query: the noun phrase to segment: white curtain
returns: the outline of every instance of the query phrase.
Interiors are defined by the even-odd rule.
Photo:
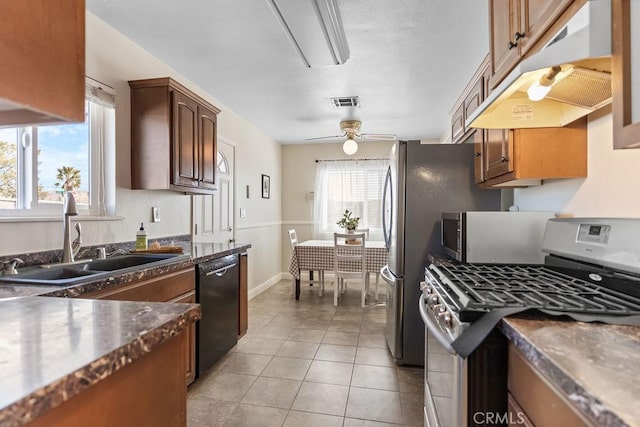
[[[344,231],[336,224],[346,209],[350,210],[355,217],[360,217],[358,228],[370,228],[369,240],[382,240],[381,204],[384,181],[389,162],[385,160],[342,160],[332,161],[328,160],[317,162],[315,195],[314,204],[314,239],[333,239],[333,233]]]

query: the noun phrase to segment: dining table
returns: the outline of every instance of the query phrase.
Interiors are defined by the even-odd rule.
[[[293,277],[295,281],[295,299],[299,301],[300,291],[300,270],[306,270],[311,272],[318,271],[332,271],[335,269],[334,264],[334,240],[307,240],[296,245],[292,254],[289,268],[289,272]],[[387,256],[388,252],[384,241],[373,241],[365,241],[366,263],[366,271],[378,274],[387,262]]]

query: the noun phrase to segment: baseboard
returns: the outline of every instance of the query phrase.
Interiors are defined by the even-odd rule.
[[[250,300],[263,292],[267,290],[272,286],[279,282],[283,279],[283,273],[279,273],[274,276],[261,284],[248,290],[248,299]]]

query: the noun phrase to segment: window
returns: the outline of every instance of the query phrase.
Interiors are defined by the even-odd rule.
[[[340,219],[347,208],[356,216],[360,218],[359,228],[370,228],[370,239],[382,240],[382,227],[381,210],[383,187],[389,161],[383,160],[345,160],[343,161],[319,161],[317,166],[314,214],[315,238],[330,239],[334,232],[343,231],[336,224]]]
[[[74,191],[81,215],[102,215],[115,214],[114,204],[115,196],[115,145],[114,141],[115,127],[115,117],[113,104],[94,96],[89,89],[85,106],[85,119],[84,123],[0,128],[0,216],[29,216],[56,215],[61,212],[64,191]],[[90,86],[92,91],[101,90],[94,86]]]

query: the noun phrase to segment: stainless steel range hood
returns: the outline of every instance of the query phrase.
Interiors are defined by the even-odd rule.
[[[496,129],[550,127],[560,127],[570,123],[610,103],[611,95],[611,0],[589,0],[571,19],[542,50],[523,60],[466,120],[466,127]],[[549,73],[552,67],[560,67],[550,91],[541,101],[531,101],[527,93],[530,86]]]

